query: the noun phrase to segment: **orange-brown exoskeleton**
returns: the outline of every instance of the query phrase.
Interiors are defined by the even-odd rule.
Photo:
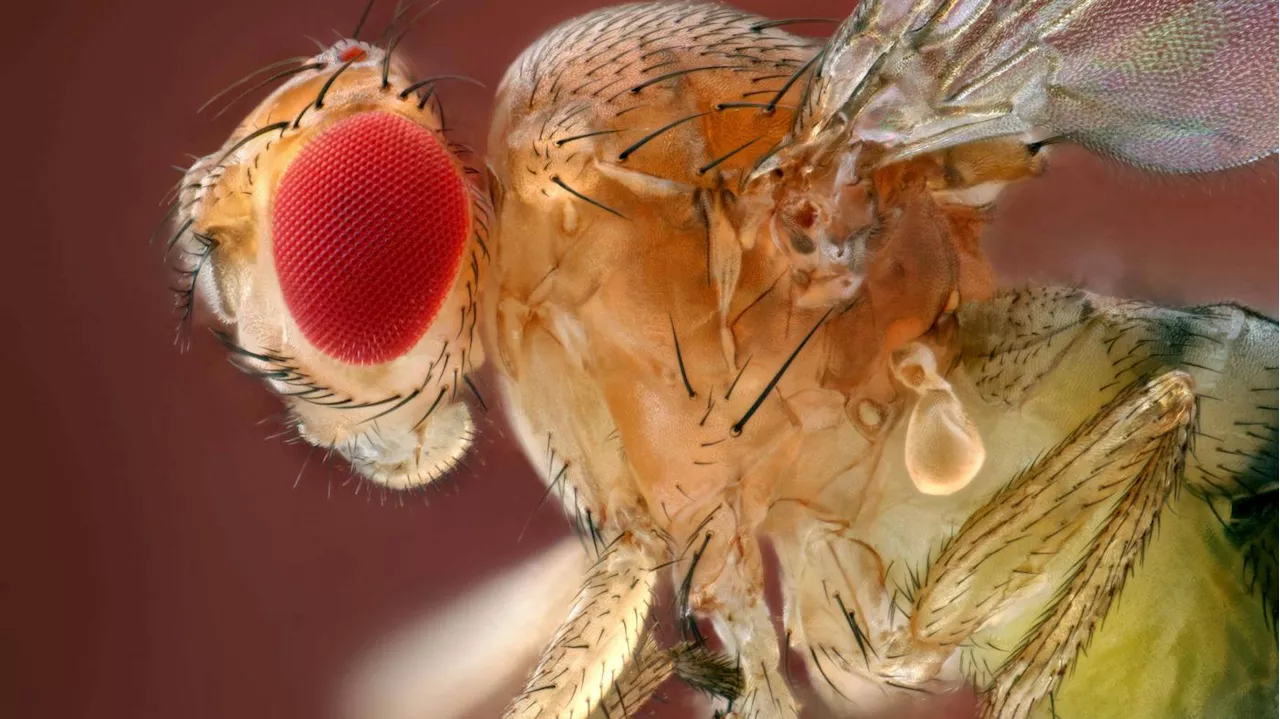
[[[742,692],[721,700],[720,710],[739,717],[796,717],[800,710],[782,665],[793,648],[831,711],[857,716],[972,683],[986,716],[1274,716],[1276,703],[1275,582],[1276,322],[1229,304],[1181,311],[1054,288],[998,289],[977,240],[1001,188],[1042,171],[1049,143],[1074,142],[1128,163],[1167,172],[1205,172],[1249,162],[1276,150],[1276,3],[864,0],[824,45],[791,35],[780,24],[716,4],[632,4],[591,13],[549,32],[514,63],[499,89],[489,148],[497,221],[484,315],[506,402],[527,450],[600,554],[586,585],[507,718],[613,716],[651,682],[647,624],[616,620],[647,615],[659,567],[674,575],[689,642],[702,640],[695,619],[707,619],[742,673]],[[766,601],[762,540],[772,544],[780,562],[786,644],[780,646]]]
[[[178,290],[184,321],[200,300],[230,331],[222,335],[238,366],[263,380],[286,401],[292,426],[307,442],[346,459],[360,476],[395,489],[417,489],[454,468],[472,442],[473,424],[463,397],[475,391],[467,374],[484,362],[477,327],[481,271],[487,260],[488,203],[445,133],[436,84],[452,75],[413,80],[392,53],[408,14],[402,12],[383,35],[386,46],[344,39],[316,56],[273,66],[271,80],[286,80],[251,112],[219,150],[196,161],[186,173],[176,205],[177,227],[169,249],[183,278]]]
[[[820,700],[836,716],[896,713],[919,698],[974,686],[984,717],[1276,716],[1276,321],[1231,304],[1177,310],[1062,288],[999,288],[979,241],[1002,188],[1044,172],[1053,144],[1070,142],[1151,171],[1201,173],[1239,165],[1276,152],[1276,3],[1221,0],[863,0],[825,43],[791,34],[788,25],[719,5],[675,2],[621,5],[555,27],[515,60],[498,90],[488,150],[493,222],[440,133],[427,80],[412,83],[381,48],[347,41],[290,70],[290,81],[253,112],[223,149],[192,167],[181,197],[176,249],[218,318],[233,326],[232,351],[285,397],[305,438],[346,455],[361,474],[392,487],[415,487],[449,468],[469,445],[470,418],[456,394],[486,343],[516,435],[590,548],[512,575],[475,601],[518,593],[524,608],[441,636],[487,648],[492,662],[436,642],[418,688],[449,697],[422,705],[434,717],[462,711],[460,672],[513,672],[525,650],[549,640],[507,719],[627,717],[673,674],[713,694],[718,716],[783,719],[802,711],[785,664],[794,651]],[[654,596],[664,575],[675,587],[681,637],[668,647],[654,633]],[[780,566],[782,638],[766,600],[766,543]],[[354,716],[401,717],[376,689]]]

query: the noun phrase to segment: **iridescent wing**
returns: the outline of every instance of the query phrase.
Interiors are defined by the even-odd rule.
[[[816,64],[804,110],[798,115],[797,136],[834,130],[889,147],[889,161],[994,137],[1022,135],[1028,142],[1064,138],[1135,165],[1167,172],[1205,172],[1243,165],[1277,150],[1277,3],[1273,0],[943,0],[867,0],[838,29]]]

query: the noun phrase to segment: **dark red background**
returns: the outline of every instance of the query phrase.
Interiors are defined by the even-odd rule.
[[[326,43],[355,24],[361,0],[224,0],[218,3],[124,0],[113,3],[26,2],[6,7],[3,119],[6,161],[0,323],[5,448],[0,533],[0,715],[14,717],[319,717],[329,703],[335,682],[361,647],[502,566],[545,546],[563,530],[555,511],[539,511],[522,543],[516,537],[542,491],[497,427],[490,427],[464,470],[433,492],[429,506],[397,507],[353,496],[315,460],[300,473],[308,450],[268,439],[277,405],[264,390],[235,372],[203,331],[186,357],[174,351],[167,280],[158,249],[145,241],[162,213],[157,203],[179,175],[168,167],[216,147],[235,122],[194,114],[200,103],[234,79],[280,57],[311,52],[310,34]],[[1075,155],[1064,157],[1047,178],[1012,190],[990,240],[991,253],[1009,278],[1036,276],[1165,300],[1242,299],[1274,314],[1277,294],[1276,164],[1273,158],[1256,168],[1201,180],[1151,178]],[[493,87],[508,62],[549,25],[599,3],[450,0],[428,17],[410,39],[419,70],[473,75]],[[447,92],[451,122],[481,144],[488,94],[458,86]],[[849,3],[793,0],[740,4],[771,15],[841,15]]]

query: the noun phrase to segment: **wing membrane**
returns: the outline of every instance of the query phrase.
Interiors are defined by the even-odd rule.
[[[894,159],[996,136],[1025,135],[1030,140],[1062,136],[1133,164],[1171,172],[1204,172],[1243,164],[1275,152],[1277,133],[1277,3],[1273,0],[1086,0],[903,2],[863,2],[830,40],[799,119],[801,133],[827,130],[836,123],[856,137],[886,144]]]
[[[1275,4],[1254,2],[1177,3],[1162,0],[1137,4],[1111,2],[1088,9],[1077,21],[1045,39],[1063,57],[1050,118],[1051,125],[1076,135],[1088,144],[1137,163],[1183,170],[1207,169],[1245,163],[1275,150],[1277,94]]]

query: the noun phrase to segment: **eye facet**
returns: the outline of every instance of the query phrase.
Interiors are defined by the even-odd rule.
[[[469,200],[460,168],[435,133],[397,114],[370,111],[341,120],[311,140],[299,152],[279,182],[272,212],[273,257],[285,303],[304,337],[323,353],[351,365],[383,364],[408,352],[427,330],[454,283],[470,227]]]

